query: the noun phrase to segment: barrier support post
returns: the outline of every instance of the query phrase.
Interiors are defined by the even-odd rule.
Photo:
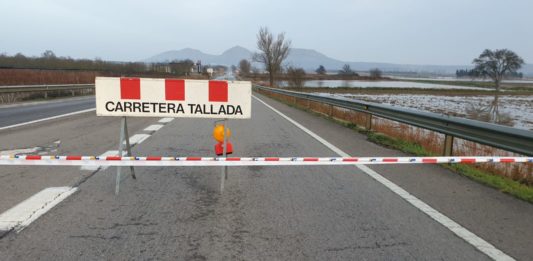
[[[452,156],[453,152],[453,141],[454,137],[446,134],[445,137],[444,143],[443,156]]]
[[[372,115],[371,113],[367,113],[366,116],[365,129],[369,131],[370,130],[372,129]]]
[[[226,131],[227,125],[227,119],[223,119],[225,120],[222,120],[223,132],[224,141],[223,148],[223,157],[226,158],[227,158],[227,142],[228,136]],[[221,175],[220,180],[221,178],[220,185],[220,193],[223,193],[225,184],[225,180],[227,179],[227,166],[223,166],[222,168]]]
[[[225,133],[224,138],[224,154],[226,159],[227,157],[227,147],[228,137],[226,137],[230,135],[225,135],[228,133]],[[224,166],[224,179],[228,180],[228,166]],[[225,131],[228,127],[228,120],[226,119],[225,118],[224,125]]]
[[[126,117],[124,116],[121,120],[121,126],[120,135],[119,148],[118,152],[119,156],[123,156],[123,152],[124,142],[126,146],[126,153],[127,157],[132,155],[131,151],[131,147],[129,139],[129,136]],[[120,183],[121,179],[121,166],[117,166],[117,167],[115,193],[117,196],[119,192]],[[136,178],[133,165],[132,167],[131,165],[130,168],[131,174],[133,179],[137,179]]]

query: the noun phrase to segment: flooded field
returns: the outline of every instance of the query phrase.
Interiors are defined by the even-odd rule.
[[[401,94],[323,94],[322,95],[340,96],[353,99],[402,107],[432,112],[447,115],[467,118],[504,125],[510,126],[522,129],[533,130],[533,95],[509,95],[489,96],[485,95],[473,96],[455,96],[433,95]]]
[[[439,84],[427,83],[413,82],[403,81],[370,81],[348,80],[312,80],[304,82],[304,87],[330,87],[334,88],[339,87],[370,88],[409,88],[432,89],[455,89],[478,90],[488,90],[485,88],[473,87],[454,85]],[[282,87],[288,87],[289,85],[287,81],[282,81],[277,84]]]

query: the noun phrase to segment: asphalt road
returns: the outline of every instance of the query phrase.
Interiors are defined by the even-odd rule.
[[[126,175],[119,196],[114,195],[114,167],[103,170],[82,170],[78,167],[12,167],[0,169],[0,212],[6,210],[46,187],[61,186],[78,186],[79,192],[71,196],[19,233],[6,233],[0,240],[0,255],[2,260],[70,260],[74,259],[105,260],[349,260],[488,260],[488,257],[354,166],[331,166],[309,167],[231,167],[224,194],[219,193],[220,167],[177,168],[159,167],[137,168],[138,180],[133,180]],[[533,237],[533,224],[527,221],[533,217],[533,206],[454,174],[437,166],[404,165],[400,166],[371,166],[377,172],[511,256],[526,261],[533,256],[530,242]],[[0,150],[39,147],[42,152],[53,151],[57,154],[100,154],[117,147],[119,124],[118,118],[96,117],[92,112],[0,132]],[[235,120],[230,122],[235,156],[337,156],[334,152],[262,104],[254,100],[252,120]],[[133,149],[135,155],[164,155],[197,156],[213,155],[212,120],[176,119],[155,132],[142,129],[158,122],[158,118],[136,118],[129,121],[131,134],[148,133],[150,137]],[[330,122],[263,97],[257,96],[353,156],[389,156],[402,154],[367,142],[364,136]],[[54,146],[56,140],[61,140],[60,146]]]
[[[22,106],[8,106],[0,107],[0,128],[17,124],[36,120],[78,111],[95,108],[95,100],[94,96],[88,96],[88,97],[54,100],[56,101],[47,102],[29,103]]]

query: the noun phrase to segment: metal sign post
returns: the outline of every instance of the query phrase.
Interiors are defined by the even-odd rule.
[[[226,130],[229,130],[228,125],[228,121],[226,118],[224,121],[224,157],[227,158],[228,149],[227,151],[228,141],[229,135],[226,135]],[[228,179],[228,166],[224,166],[224,178],[227,179]]]
[[[124,115],[121,120],[120,140],[119,144],[119,148],[118,152],[120,157],[124,156],[123,155],[123,148],[125,142],[127,154],[126,152],[127,157],[132,155],[127,124],[127,119]],[[121,178],[121,166],[118,166],[117,169],[116,177],[116,181],[115,194],[118,195]],[[134,168],[135,167],[131,166],[130,167],[131,174],[133,179],[136,179]]]
[[[223,155],[224,161],[227,157],[228,153],[227,147],[228,143],[227,126],[228,119],[223,119],[225,120],[215,121],[215,127],[217,123],[222,122],[221,124],[223,128],[223,135],[224,139],[223,146]],[[228,168],[227,166],[223,166],[221,170],[221,173],[220,180],[221,178],[220,189],[221,194],[224,190],[225,182],[228,178]]]

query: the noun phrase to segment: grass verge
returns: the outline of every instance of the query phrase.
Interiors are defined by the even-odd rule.
[[[441,166],[468,178],[496,189],[502,192],[531,203],[533,203],[533,187],[525,185],[519,182],[506,177],[477,169],[474,165],[456,164],[438,164]],[[418,156],[439,156],[429,152],[425,148],[418,144],[409,142],[371,131],[368,131],[352,123],[346,122],[308,109],[302,108],[293,104],[278,100],[279,101],[291,107],[296,108],[337,123],[367,136],[369,141],[386,147],[395,149],[410,154]]]
[[[456,164],[439,164],[443,167],[451,170],[454,172],[486,185],[497,189],[502,192],[515,196],[517,198],[533,203],[533,187],[528,186],[504,176],[496,175],[489,172],[483,171],[476,168],[472,165]],[[405,152],[419,156],[435,156],[427,152],[421,145],[400,140],[377,133],[371,132],[367,134],[369,141]]]

